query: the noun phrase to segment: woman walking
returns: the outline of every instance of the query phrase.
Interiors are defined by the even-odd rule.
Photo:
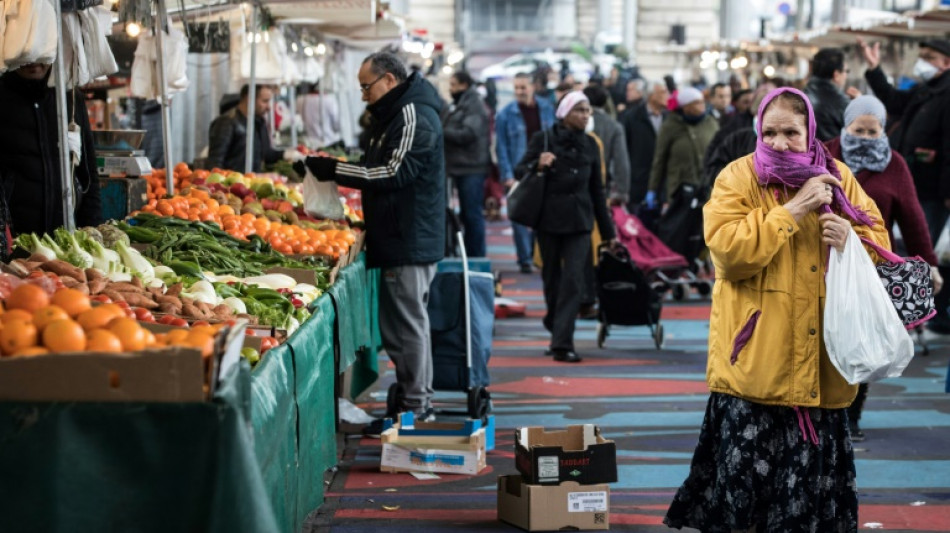
[[[711,394],[688,478],[678,491],[664,521],[671,527],[693,527],[709,533],[759,532],[856,532],[858,508],[853,450],[848,431],[846,408],[852,403],[858,387],[849,385],[833,367],[824,347],[822,332],[826,263],[829,246],[842,250],[852,227],[858,235],[888,248],[888,237],[877,208],[845,165],[834,160],[816,138],[814,113],[804,93],[790,88],[772,90],[759,107],[757,129],[759,136],[755,153],[730,163],[717,178],[709,201],[704,208],[704,234],[716,271],[710,326],[707,381]]]
[[[930,265],[934,283],[934,293],[939,292],[942,282],[937,266],[938,260],[935,254],[924,215],[918,199],[913,178],[903,157],[891,149],[884,129],[887,115],[884,104],[874,96],[864,95],[852,100],[844,112],[844,126],[839,137],[830,140],[825,144],[832,156],[844,162],[853,173],[865,192],[875,201],[882,215],[884,227],[891,233],[894,223],[898,223],[908,255],[920,257]],[[868,393],[868,384],[860,384],[856,399],[848,410],[851,437],[854,442],[864,441],[865,435],[858,425]]]
[[[584,290],[583,281],[584,263],[591,258],[590,237],[595,218],[602,238],[616,246],[614,228],[607,210],[601,171],[600,152],[594,140],[584,132],[592,111],[587,97],[579,90],[564,96],[557,107],[556,116],[558,122],[550,129],[535,134],[515,172],[519,179],[529,172],[536,172],[544,177],[545,183],[541,217],[535,230],[543,264],[542,277],[547,313],[543,320],[544,325],[552,335],[549,353],[559,362],[581,362],[581,357],[575,352],[573,339],[575,324]]]

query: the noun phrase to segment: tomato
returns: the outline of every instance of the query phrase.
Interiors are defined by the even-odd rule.
[[[169,324],[169,325],[177,327],[181,327],[185,328],[189,327],[188,323],[185,319],[181,318],[174,318]]]
[[[139,307],[135,307],[133,311],[136,319],[141,321],[148,322],[154,322],[155,319],[152,313],[147,309]]]
[[[89,300],[94,301],[106,304],[111,303],[113,303],[111,298],[109,296],[102,294],[98,294],[100,295],[92,296]]]
[[[275,347],[279,345],[278,341],[272,336],[262,337],[261,348],[260,353],[262,354]]]
[[[172,315],[168,315],[166,314],[159,318],[158,321],[160,324],[169,325],[177,318]]]
[[[192,326],[210,326],[209,322],[205,320],[198,320],[193,323]]]

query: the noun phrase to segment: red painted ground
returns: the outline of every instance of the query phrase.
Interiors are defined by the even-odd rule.
[[[520,381],[491,385],[491,391],[564,398],[569,397],[627,396],[709,393],[705,382],[677,380],[618,379],[610,378],[569,378],[561,377],[553,378],[529,377]],[[578,367],[582,367],[586,363],[581,363]]]
[[[505,357],[493,356],[489,363],[489,368],[545,367],[551,367],[551,358],[542,354],[547,345],[547,342],[543,342],[539,347],[537,355],[522,357]],[[581,364],[589,367],[618,366],[642,366],[659,364],[660,362],[629,359],[601,359],[587,358]],[[498,390],[493,384],[489,390],[494,391]]]

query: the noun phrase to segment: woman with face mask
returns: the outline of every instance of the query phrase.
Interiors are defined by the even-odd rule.
[[[918,200],[912,176],[903,157],[891,149],[884,129],[886,122],[886,111],[882,102],[873,96],[866,95],[857,98],[848,105],[844,114],[844,126],[839,137],[825,143],[832,156],[848,165],[864,190],[876,202],[893,243],[892,228],[895,222],[899,225],[908,255],[919,256],[934,267],[931,271],[934,278],[935,290],[939,291],[942,281],[936,267],[937,262],[924,215]],[[848,411],[852,440],[860,442],[865,436],[858,426],[868,389],[867,384],[862,384],[854,402]]]

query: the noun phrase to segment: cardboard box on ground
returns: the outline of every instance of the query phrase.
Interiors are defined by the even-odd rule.
[[[516,467],[524,476],[526,484],[555,485],[565,481],[573,481],[584,485],[617,482],[616,444],[602,437],[599,428],[591,424],[569,426],[565,429],[549,431],[541,427],[527,427],[516,430],[515,440],[516,456]]]
[[[497,515],[499,520],[529,531],[588,530],[608,530],[610,521],[609,516],[609,486],[605,484],[583,485],[570,481],[551,486],[533,485],[526,484],[520,475],[510,475],[498,477],[497,500]]]
[[[415,422],[413,414],[409,412],[400,414],[400,421],[382,433],[381,472],[419,472],[475,475],[486,467],[486,452],[494,448],[495,421],[493,415],[489,416],[483,428],[482,421],[472,419],[461,422]]]

